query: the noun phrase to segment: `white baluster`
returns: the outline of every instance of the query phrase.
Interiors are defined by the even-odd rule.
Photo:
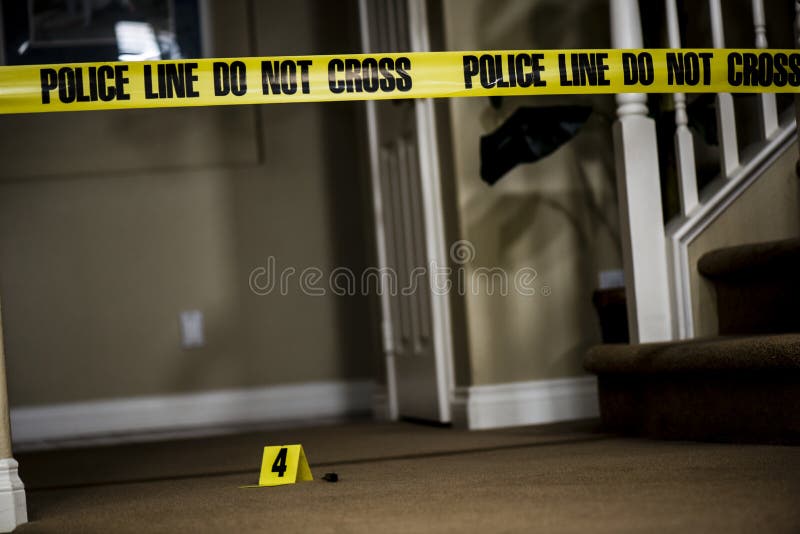
[[[730,93],[718,93],[716,97],[717,107],[717,125],[722,174],[727,179],[739,165],[739,154],[733,98]],[[725,48],[725,44],[722,13],[720,0],[709,0],[713,48]]]
[[[800,48],[800,0],[795,0],[795,11],[796,15],[795,22],[795,44],[796,48]]]
[[[687,215],[698,206],[698,194],[694,148],[692,135],[688,127],[688,117],[686,109],[686,96],[682,93],[675,93],[673,97],[675,112],[676,127],[675,136],[675,151],[680,198],[683,215]],[[667,20],[669,47],[678,49],[681,45],[676,0],[665,0]]]
[[[663,220],[655,122],[647,116],[647,101],[644,94],[617,94],[618,118],[613,127],[616,161],[616,168],[622,236],[622,249],[626,280],[626,292],[631,343],[672,339],[672,324],[666,252],[666,243]],[[625,49],[642,48],[643,43],[638,0],[610,0],[612,46]]]
[[[795,0],[795,11],[796,15],[795,22],[795,47],[800,49],[800,0]],[[794,98],[796,117],[796,123],[800,126],[800,95],[795,92]],[[800,165],[798,165],[798,169],[800,170]]]
[[[773,93],[763,93],[759,95],[761,100],[761,114],[762,134],[765,139],[769,138],[778,128],[778,119],[776,95]],[[760,49],[764,49],[768,47],[766,32],[765,14],[763,0],[752,0],[752,8],[755,32],[755,46]]]

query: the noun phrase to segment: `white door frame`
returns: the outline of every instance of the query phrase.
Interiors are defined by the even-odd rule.
[[[425,244],[428,269],[449,267],[447,242],[445,232],[437,132],[433,99],[416,99],[414,102],[423,204]],[[454,375],[450,299],[448,292],[434,290],[436,286],[431,282],[431,314],[433,342],[437,373],[437,393],[441,422],[452,421],[451,408],[454,392]],[[379,269],[388,269],[387,242],[383,215],[384,209],[381,194],[377,115],[375,101],[366,101],[372,199],[372,209]],[[387,417],[393,421],[399,418],[398,395],[399,386],[395,370],[395,343],[396,335],[391,315],[391,297],[383,287],[380,292],[382,345],[386,361],[387,401]],[[402,0],[407,7],[410,43],[413,52],[430,51],[426,0]],[[368,0],[359,0],[359,13],[362,48],[365,53],[376,52],[370,41],[368,13]],[[429,269],[428,276],[434,275]]]

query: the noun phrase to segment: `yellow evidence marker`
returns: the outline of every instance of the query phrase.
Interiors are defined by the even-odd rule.
[[[301,444],[293,445],[265,446],[263,452],[262,463],[259,480],[258,487],[293,484],[299,481],[312,481],[313,477],[305,454]]]

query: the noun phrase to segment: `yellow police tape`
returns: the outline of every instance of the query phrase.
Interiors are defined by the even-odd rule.
[[[768,92],[798,92],[800,85],[800,52],[793,50],[698,49],[655,49],[641,50],[595,49],[591,50],[536,50],[418,53],[206,59],[170,61],[89,63],[0,67],[0,114],[12,113],[272,103],[504,95],[546,95],[565,94],[715,92],[747,93]]]

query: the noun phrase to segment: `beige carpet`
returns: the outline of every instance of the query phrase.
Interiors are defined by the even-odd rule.
[[[147,444],[19,455],[21,474],[28,487],[30,523],[18,529],[21,533],[44,532],[108,533],[123,532],[357,532],[800,532],[800,447],[709,444],[623,439],[600,434],[587,424],[476,432],[402,424],[361,423]],[[316,477],[333,470],[342,477],[339,483],[317,481],[275,488],[239,489],[256,481],[263,444],[302,442]]]

